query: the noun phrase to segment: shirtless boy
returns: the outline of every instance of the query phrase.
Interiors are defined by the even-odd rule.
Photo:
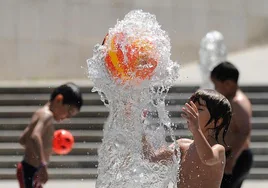
[[[239,76],[239,72],[235,66],[229,62],[222,62],[212,70],[211,75],[211,79],[215,86],[215,89],[226,97],[230,102],[232,107],[233,113],[232,119],[226,137],[227,149],[230,154],[228,158],[227,158],[224,176],[223,178],[221,188],[241,188],[242,183],[249,173],[251,167],[253,163],[253,155],[249,147],[250,142],[251,124],[252,113],[251,104],[249,100],[245,94],[239,89],[238,82]]]
[[[31,121],[24,131],[20,138],[19,142],[25,149],[23,161],[18,164],[17,169],[17,178],[19,182],[20,188],[32,188],[37,186],[33,184],[36,177],[39,183],[44,184],[47,182],[48,178],[47,166],[49,162],[49,158],[52,153],[52,143],[54,131],[53,120],[60,121],[70,117],[74,116],[79,112],[83,102],[81,93],[79,87],[72,83],[68,83],[55,88],[50,97],[50,101],[41,108],[36,111],[33,115]]]

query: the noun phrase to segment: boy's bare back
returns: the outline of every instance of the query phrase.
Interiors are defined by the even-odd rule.
[[[225,157],[222,158],[222,162],[217,163],[217,164],[210,166],[204,164],[200,159],[198,154],[193,140],[187,139],[179,139],[178,142],[181,152],[181,161],[180,174],[179,178],[178,187],[183,188],[219,188],[221,183],[222,176],[223,176],[225,161]]]
[[[48,106],[44,106],[38,110],[33,114],[31,122],[25,130],[20,140],[20,142],[25,148],[25,153],[24,160],[29,164],[35,167],[39,167],[40,165],[40,157],[38,154],[38,150],[35,146],[34,141],[32,138],[37,134],[41,134],[42,144],[43,142],[44,155],[45,161],[49,162],[49,158],[52,152],[52,142],[54,130],[54,127],[52,123],[53,119],[53,115],[50,110]]]
[[[230,149],[231,153],[230,157],[228,159],[226,164],[225,173],[230,174],[232,173],[232,171],[237,159],[243,150],[245,150],[249,148],[251,136],[250,134],[251,130],[251,123],[252,113],[251,104],[249,100],[245,94],[240,90],[238,90],[235,96],[230,102],[232,106],[233,112],[233,117],[229,127],[229,129],[226,135],[226,142]]]

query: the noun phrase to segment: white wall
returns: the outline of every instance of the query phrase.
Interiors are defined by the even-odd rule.
[[[262,0],[146,0],[0,0],[0,79],[12,80],[21,79],[44,79],[86,78],[86,70],[80,67],[86,67],[86,59],[92,55],[92,48],[96,43],[101,42],[109,27],[113,27],[118,19],[122,19],[130,10],[139,8],[157,15],[157,19],[165,30],[168,31],[172,42],[172,58],[182,63],[197,59],[200,40],[208,31],[216,29],[223,33],[226,40],[226,44],[230,51],[245,48],[253,43],[260,41],[267,37],[268,25],[268,0]]]

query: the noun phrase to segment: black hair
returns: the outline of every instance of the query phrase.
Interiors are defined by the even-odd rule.
[[[108,33],[107,33],[104,38],[102,44],[103,45],[104,45],[107,39],[108,35]]]
[[[215,90],[207,89],[197,90],[191,97],[190,100],[194,103],[198,102],[200,105],[200,99],[204,100],[206,102],[206,106],[210,114],[210,118],[206,125],[206,126],[212,122],[214,119],[214,127],[213,129],[215,133],[215,138],[218,143],[218,136],[221,130],[223,129],[223,141],[225,144],[224,138],[227,132],[232,116],[232,111],[230,103],[227,98],[222,95],[216,91]],[[217,122],[222,118],[222,122],[221,124],[217,126]]]
[[[54,89],[52,93],[51,94],[50,101],[53,101],[57,95],[61,94],[63,97],[63,104],[73,105],[79,110],[80,110],[82,105],[83,105],[83,101],[81,92],[78,86],[73,83],[69,83],[71,82],[64,84]]]
[[[236,83],[238,82],[239,74],[239,72],[237,68],[231,63],[227,61],[225,61],[216,66],[211,72],[211,77],[222,82],[227,80],[231,80],[235,82]]]

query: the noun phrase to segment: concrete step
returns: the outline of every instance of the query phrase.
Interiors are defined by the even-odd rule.
[[[34,86],[24,86],[20,85],[14,86],[0,86],[0,93],[3,94],[49,94],[53,91],[55,87],[51,87],[50,84],[47,84],[47,86],[39,86],[37,87],[33,85]],[[91,93],[92,87],[86,86],[88,87],[80,86],[79,87],[82,93]]]
[[[249,179],[267,180],[268,178],[268,168],[252,168],[250,172],[250,174],[248,178]]]
[[[0,117],[5,118],[20,118],[31,117],[34,111],[35,111],[41,107],[39,106],[0,106]],[[92,106],[83,106],[82,110],[81,111],[77,116],[78,117],[107,117],[109,113],[108,109],[104,106],[103,105],[99,105],[95,106],[91,105]]]
[[[72,130],[71,132],[74,137],[75,142],[101,142],[103,137],[103,131],[101,130]],[[18,142],[19,138],[23,131],[11,130],[13,131],[8,131],[4,130],[6,131],[0,131],[0,142],[4,143],[5,142]]]
[[[74,137],[76,143],[77,142],[101,142],[103,137],[103,131],[101,130],[81,130],[75,129],[77,130],[70,130]],[[18,142],[19,138],[23,131],[21,130],[4,130],[0,131],[0,143],[9,142]],[[253,130],[251,134],[251,141],[254,142],[268,142],[268,129],[266,130]],[[174,133],[177,139],[182,138],[190,138],[192,137],[192,133],[187,129],[179,129],[181,130],[176,130]],[[171,137],[167,136],[167,141],[171,141]]]
[[[247,93],[255,92],[256,94],[256,92],[261,93],[268,92],[268,86],[259,85],[258,87],[258,85],[250,86],[249,85],[247,86],[245,85],[240,87],[241,90]],[[169,92],[172,93],[183,93],[187,92],[192,93],[198,89],[200,87],[196,86],[193,86],[193,85],[191,86],[175,86],[171,88],[170,88]]]
[[[48,169],[49,179],[82,179],[80,180],[87,179],[96,179],[97,177],[97,169],[95,168],[50,168]],[[268,168],[252,168],[249,176],[248,179],[259,179],[259,180],[263,179],[268,179]],[[4,180],[11,179],[16,179],[16,169],[6,168],[0,168],[0,179]]]
[[[39,106],[0,106],[0,118],[14,118],[31,117],[34,111],[35,111],[41,107]],[[78,117],[108,117],[109,111],[110,110],[106,107],[101,105],[94,105],[89,106],[83,106],[82,110],[81,111],[77,116]],[[253,112],[253,116],[256,117],[268,117],[268,105],[254,105],[252,106]],[[182,112],[181,110],[181,106],[177,105],[170,105],[166,107],[166,110],[168,110],[171,117],[180,117]],[[153,113],[152,114],[155,118],[157,114]]]
[[[50,160],[49,167],[50,168],[97,168],[98,164],[98,156],[96,155],[80,155],[82,156],[76,155],[67,155],[63,156],[53,155]],[[0,169],[3,168],[12,168],[16,167],[17,163],[21,161],[24,157],[21,155],[11,156],[7,155],[4,155],[0,156]],[[268,168],[268,155],[254,155],[254,160],[253,167],[256,168]]]
[[[36,87],[36,85],[32,85],[27,86],[23,85],[11,86],[0,86],[0,93],[4,94],[17,93],[29,94],[30,93],[51,93],[55,87],[48,83],[46,86],[44,85]],[[188,86],[175,86],[171,88],[170,88],[169,92],[172,93],[192,93],[198,89],[199,87],[195,85],[192,85]],[[268,92],[268,86],[258,85],[251,86],[249,85],[239,87],[245,92],[260,92],[260,93],[264,92]],[[92,87],[88,86],[80,86],[80,88],[81,92],[86,93],[90,93],[92,89]]]
[[[79,168],[71,168],[67,169],[63,168],[58,168],[56,169],[49,169],[48,171],[49,175],[49,179],[82,179],[80,180],[87,179],[96,179],[97,177],[97,169],[93,168],[92,169],[90,168],[83,169]],[[258,169],[253,168],[248,178],[249,179],[268,179],[268,174],[267,176],[268,169]],[[15,173],[16,173],[15,169],[5,168],[1,169],[0,170],[0,176],[2,180],[12,179],[16,179]]]
[[[44,105],[49,99],[51,94],[2,94],[0,93],[0,105],[3,106],[21,106],[25,105],[30,106],[35,106]],[[192,93],[171,93],[167,95],[166,100],[166,104],[173,105],[182,105],[186,102],[187,102]],[[268,104],[268,93],[263,92],[265,93],[246,93],[250,100],[251,100],[252,104]],[[96,93],[87,93],[83,94],[84,105],[103,105],[103,103],[100,99],[100,96]]]
[[[252,104],[267,104],[268,102],[268,92],[254,92],[250,93],[246,93],[247,96],[250,100]]]
[[[259,130],[255,130],[253,129],[251,133],[251,142],[258,142],[256,143],[261,142],[268,142],[268,129]],[[182,138],[192,138],[192,134],[189,130],[185,129],[180,129],[182,130],[175,130],[175,133],[174,133],[177,139]],[[167,141],[171,141],[170,137],[167,137]]]
[[[55,156],[55,155],[51,157],[51,161],[49,165],[49,174],[51,179],[57,179],[62,178],[75,179],[84,178],[82,179],[95,178],[96,176],[97,160],[97,156],[74,156],[70,155],[62,156]],[[23,159],[21,155],[19,156],[0,156],[0,179],[14,179],[16,164]],[[251,171],[249,178],[252,179],[264,179],[268,178],[268,156],[258,155],[254,155],[254,165]],[[70,175],[74,173],[74,176]]]
[[[50,160],[49,167],[50,168],[97,168],[98,162],[98,156],[96,155],[87,156],[85,155],[78,156],[72,155],[61,156],[53,155]],[[0,157],[0,169],[3,168],[12,168],[16,167],[17,163],[21,161],[22,161],[23,157],[22,155],[17,156],[13,156],[3,155],[1,156]]]
[[[48,168],[49,179],[82,179],[80,180],[87,179],[96,179],[97,177],[97,169],[95,168],[50,168],[49,170]],[[4,180],[11,179],[16,179],[16,169],[6,168],[0,168],[0,179]]]
[[[251,141],[254,142],[268,142],[268,129],[259,130],[255,130],[253,129],[251,133]]]
[[[19,85],[15,87],[14,86],[8,87],[4,87],[0,86],[0,93],[3,94],[14,94],[18,93],[25,94],[47,94],[52,92],[55,87],[51,87],[48,83],[47,86],[42,86],[38,87],[34,86],[21,86]],[[197,90],[199,88],[196,86],[182,86],[178,87],[173,87],[168,91],[171,93],[176,92],[185,93],[191,93]],[[88,87],[80,86],[80,89],[82,93],[91,93],[92,87]],[[248,87],[250,89],[254,91],[254,88]],[[265,89],[265,87],[262,87],[262,89]],[[256,86],[256,90],[258,89]]]
[[[55,127],[58,128],[73,130],[74,129],[83,129],[87,130],[88,129],[101,130],[103,129],[103,125],[107,119],[105,118],[88,117],[84,118],[80,118],[74,117],[75,118],[68,119],[63,121],[59,123],[55,123]],[[23,130],[29,123],[30,122],[30,118],[0,118],[0,130]]]
[[[173,105],[182,105],[189,100],[189,99],[192,94],[193,93],[169,93],[166,98],[166,104]],[[252,104],[268,104],[268,92],[258,93],[252,92],[248,92],[250,93],[245,93],[250,100]]]
[[[71,130],[78,130],[82,129],[89,130],[101,130],[103,129],[103,125],[107,120],[107,118],[103,117],[99,118],[95,117],[83,117],[85,118],[73,117],[75,118],[68,119],[63,121],[59,123],[55,123],[56,128],[61,128]],[[23,130],[27,126],[30,121],[30,120],[29,116],[25,118],[0,118],[0,130]],[[252,120],[252,129],[268,129],[268,117],[253,117]],[[171,117],[171,122],[174,123],[174,128],[181,129],[187,129],[187,126],[185,120],[179,117]],[[153,124],[156,123],[152,121]]]
[[[252,142],[250,145],[250,147],[252,151],[255,155],[268,155],[268,143],[266,142]]]
[[[76,142],[72,150],[69,154],[70,155],[97,155],[97,151],[101,144],[100,142],[95,143],[93,142],[87,142],[89,143],[83,142]],[[0,155],[10,155],[14,156],[19,155],[23,155],[24,151],[24,149],[20,144],[16,142],[15,143],[9,142],[5,142],[7,143],[0,143]]]
[[[74,145],[73,149],[70,153],[70,155],[97,155],[97,151],[101,144],[101,142],[76,142]],[[23,151],[23,147],[16,142],[15,143],[9,142],[5,142],[7,143],[0,143],[0,155],[22,155],[24,150]],[[266,142],[252,142],[250,147],[255,155],[268,155],[268,143]]]
[[[0,105],[3,106],[21,106],[25,105],[30,106],[37,106],[44,105],[50,98],[50,94],[0,94]],[[83,97],[84,105],[103,105],[103,103],[100,99],[100,97],[98,94],[94,93],[85,93],[87,94],[83,94]]]
[[[256,168],[268,168],[268,155],[254,155],[254,160],[253,167]],[[267,172],[268,174],[268,171]]]

